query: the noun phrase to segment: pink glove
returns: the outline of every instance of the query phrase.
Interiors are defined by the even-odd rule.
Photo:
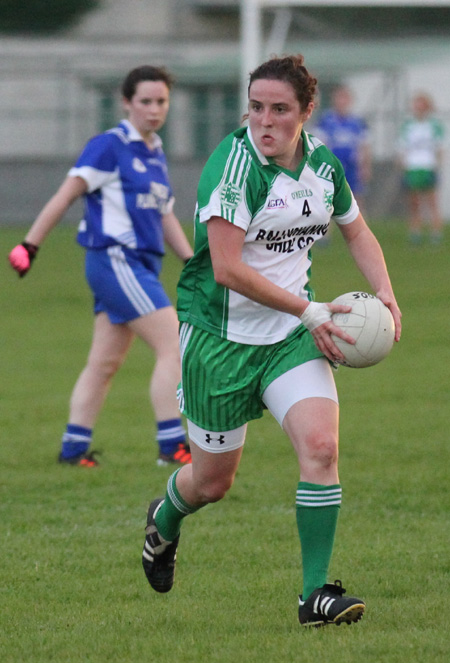
[[[27,242],[23,242],[22,244],[16,246],[9,254],[9,261],[12,267],[18,272],[20,277],[22,277],[28,272],[35,257],[39,247],[36,246]]]

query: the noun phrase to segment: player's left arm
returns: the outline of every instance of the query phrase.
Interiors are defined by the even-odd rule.
[[[352,223],[339,225],[340,230],[346,242],[352,256],[361,272],[373,289],[376,295],[390,310],[393,316],[395,325],[395,340],[399,342],[401,334],[401,312],[396,301],[381,246],[373,233],[369,228],[360,213]]]
[[[207,226],[209,245],[214,276],[217,283],[269,308],[288,313],[298,317],[311,333],[318,348],[332,361],[340,360],[344,357],[332,338],[334,334],[349,343],[354,343],[354,339],[332,322],[331,315],[336,312],[349,312],[352,307],[329,303],[309,302],[277,285],[251,266],[245,263],[242,258],[242,251],[244,244],[245,230],[218,216],[209,218]]]
[[[191,246],[177,217],[172,211],[163,215],[162,220],[164,238],[166,242],[178,257],[186,263],[193,255],[193,251]]]

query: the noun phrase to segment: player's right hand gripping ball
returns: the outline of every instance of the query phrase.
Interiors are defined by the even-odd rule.
[[[389,354],[394,344],[395,326],[391,311],[375,296],[365,292],[350,292],[336,298],[332,303],[352,306],[352,311],[348,313],[334,313],[332,319],[335,324],[355,339],[356,343],[352,345],[333,335],[333,339],[343,354],[345,359],[339,363],[347,367],[360,368],[372,366],[378,363]]]
[[[27,242],[23,242],[15,247],[10,253],[8,258],[11,265],[18,273],[21,278],[28,272],[37,253],[39,247],[36,246]]]

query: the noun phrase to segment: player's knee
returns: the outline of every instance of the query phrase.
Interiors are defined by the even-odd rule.
[[[233,478],[225,477],[220,477],[215,479],[203,482],[199,488],[199,492],[201,493],[201,498],[204,503],[212,503],[220,501],[226,494],[233,484]]]
[[[337,437],[332,434],[322,433],[314,436],[312,440],[311,438],[309,445],[310,455],[314,462],[324,468],[327,468],[336,465],[338,460],[338,446]]]
[[[159,364],[167,367],[167,370],[176,370],[181,372],[181,360],[180,355],[179,348],[178,344],[169,344],[166,346],[155,348],[156,360]]]
[[[95,374],[102,376],[106,380],[107,380],[113,377],[122,365],[124,361],[124,357],[117,355],[113,355],[100,361],[92,361],[90,364],[91,369],[97,373]]]

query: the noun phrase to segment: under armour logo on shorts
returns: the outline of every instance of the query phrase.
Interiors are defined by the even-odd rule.
[[[210,444],[212,442],[219,442],[219,444],[224,444],[225,442],[225,435],[222,434],[217,437],[213,437],[208,433],[207,432],[205,439],[206,443]]]

